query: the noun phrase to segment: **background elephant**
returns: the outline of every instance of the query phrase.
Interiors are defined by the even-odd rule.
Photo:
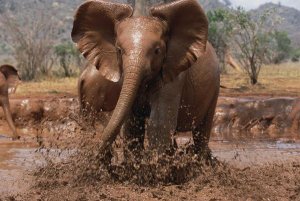
[[[219,90],[219,73],[217,57],[211,45],[207,42],[208,32],[208,22],[204,12],[196,0],[180,0],[167,4],[151,7],[150,16],[133,16],[133,10],[129,5],[113,3],[99,0],[100,1],[87,1],[79,7],[75,16],[72,33],[72,39],[83,54],[94,67],[93,74],[108,83],[121,83],[122,87],[118,100],[109,123],[103,131],[99,148],[104,153],[115,139],[124,122],[127,145],[130,150],[140,150],[143,146],[145,130],[145,119],[149,117],[147,128],[150,148],[164,151],[172,145],[172,139],[170,133],[192,131],[194,143],[195,152],[199,153],[204,150],[208,150],[208,143]],[[101,92],[96,92],[95,88],[89,87],[83,83],[84,94],[92,93],[95,97],[101,95],[107,97],[118,94],[105,86]]]
[[[12,115],[11,114],[9,101],[8,94],[10,88],[15,88],[11,91],[15,92],[16,88],[15,86],[19,83],[21,79],[20,78],[17,71],[13,66],[7,65],[4,65],[0,66],[0,104],[2,107],[7,120],[9,126],[13,133],[12,138],[14,139],[18,139],[19,137],[17,133],[16,128],[12,119]]]

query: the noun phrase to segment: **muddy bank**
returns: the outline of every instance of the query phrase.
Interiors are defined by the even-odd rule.
[[[241,136],[240,133],[246,133],[246,132],[252,136],[256,136],[261,135],[262,139],[267,135],[277,137],[281,135],[284,137],[288,133],[294,137],[299,137],[300,132],[299,128],[300,124],[300,99],[296,98],[220,98],[219,100],[214,122],[214,133],[218,136],[230,135],[237,138],[246,136]]]
[[[300,100],[296,98],[236,98],[220,97],[219,99],[214,122],[213,135],[217,136],[232,135],[232,137],[243,137],[239,133],[246,131],[251,135],[283,135],[287,133],[296,137],[300,135]],[[50,133],[68,133],[68,136],[60,136],[65,138],[70,137],[74,137],[71,132],[81,129],[79,125],[82,123],[78,115],[79,107],[77,98],[53,98],[44,100],[36,99],[11,99],[11,106],[14,120],[21,136],[39,136],[46,137]],[[10,133],[2,111],[0,111],[0,133]],[[67,130],[68,132],[63,132]]]

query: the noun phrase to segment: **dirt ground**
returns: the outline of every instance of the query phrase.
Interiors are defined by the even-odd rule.
[[[269,73],[274,71],[273,67],[262,73],[261,83],[255,87],[249,87],[246,83],[246,78],[241,79],[240,75],[230,73],[222,77],[222,82],[227,88],[221,90],[221,96],[216,113],[215,124],[210,144],[213,156],[211,160],[207,161],[197,157],[191,153],[179,152],[174,155],[157,156],[150,152],[142,153],[142,160],[129,159],[126,163],[122,162],[122,145],[115,143],[114,148],[114,156],[112,165],[106,168],[100,160],[97,151],[96,134],[89,128],[83,127],[78,117],[78,103],[76,97],[76,79],[71,78],[56,82],[51,81],[21,85],[18,93],[11,96],[11,102],[14,119],[23,138],[18,142],[12,142],[1,134],[8,136],[10,132],[0,110],[0,201],[27,200],[47,201],[66,200],[75,201],[96,200],[201,200],[215,201],[222,200],[243,200],[247,201],[266,200],[276,200],[280,201],[291,200],[300,200],[300,131],[291,129],[288,114],[293,110],[291,106],[300,95],[300,88],[299,69],[287,77],[281,71],[276,74]],[[189,141],[188,134],[178,139],[184,142]]]
[[[1,184],[0,188],[14,187],[2,194],[2,200],[121,200],[244,200],[300,200],[300,146],[292,151],[298,153],[291,156],[291,152],[281,153],[273,150],[265,151],[259,148],[253,151],[241,146],[229,145],[226,149],[218,143],[211,143],[210,145],[216,158],[210,165],[192,156],[175,157],[167,161],[163,160],[155,163],[144,162],[138,167],[134,165],[124,166],[113,166],[109,171],[100,167],[94,154],[88,154],[84,151],[77,155],[64,160],[59,160],[51,164],[47,154],[41,158],[49,163],[41,168],[33,169],[13,168],[5,173],[15,175],[11,176],[7,175],[3,180],[1,176],[4,172],[0,171]],[[32,159],[26,162],[32,167]],[[234,154],[227,153],[234,150]],[[42,160],[36,157],[36,161]],[[248,164],[249,160],[253,163]]]
[[[112,182],[85,184],[81,184],[74,186],[66,182],[52,184],[47,181],[46,184],[41,184],[40,190],[35,190],[27,195],[17,196],[9,199],[48,200],[250,200],[299,200],[300,193],[299,184],[300,175],[299,170],[299,163],[292,163],[283,165],[275,164],[264,167],[257,167],[245,169],[236,169],[235,167],[222,165],[212,169],[204,169],[203,174],[197,176],[193,180],[183,184],[176,185],[168,184],[164,184],[157,186],[146,186],[124,183]]]

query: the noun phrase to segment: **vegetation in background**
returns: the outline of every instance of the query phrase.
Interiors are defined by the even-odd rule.
[[[282,62],[288,59],[292,56],[292,52],[291,41],[289,37],[288,36],[287,32],[285,32],[275,31],[273,34],[274,42],[273,57],[271,58],[271,62],[277,64]]]
[[[235,49],[234,53],[236,57],[242,64],[242,66],[245,71],[250,79],[252,85],[257,84],[259,75],[262,65],[267,63],[267,57],[271,54],[272,38],[275,28],[273,25],[276,22],[272,22],[271,26],[267,30],[266,28],[269,23],[268,21],[272,19],[272,14],[269,10],[256,18],[258,19],[254,20],[249,16],[251,15],[241,8],[239,8],[228,16],[231,18],[227,21],[230,21],[233,27],[232,37],[233,41],[233,45]]]
[[[78,51],[71,42],[67,42],[56,46],[54,51],[58,58],[60,66],[63,68],[65,77],[69,77],[73,75],[75,73],[72,71],[71,64],[75,62],[74,61],[76,62],[75,65],[79,66],[83,65],[81,63],[80,54]]]
[[[298,64],[290,62],[291,63],[273,64],[264,66],[261,71],[259,84],[249,88],[249,78],[245,73],[239,72],[229,68],[226,74],[221,74],[221,84],[228,88],[221,89],[221,95],[226,96],[255,96],[259,95],[272,96],[300,96],[300,69]],[[54,77],[52,78],[46,78],[38,82],[29,82],[18,86],[17,93],[10,96],[14,97],[28,97],[29,94],[32,98],[33,97],[64,96],[72,97],[77,95],[77,77],[61,78]]]
[[[293,58],[291,58],[293,62],[299,62],[300,56],[300,48],[296,49],[293,49],[291,54],[293,55],[291,57]]]
[[[37,6],[31,6],[33,7],[21,9],[16,12],[10,12],[2,13],[0,20],[1,24],[5,27],[5,34],[10,43],[9,43],[12,50],[15,58],[18,63],[18,69],[20,70],[21,76],[23,80],[31,80],[35,79],[38,74],[47,76],[51,72],[54,62],[52,55],[53,48],[54,42],[54,38],[56,34],[56,28],[52,19],[51,15],[46,13],[41,9]]]
[[[81,59],[79,55],[75,50],[69,36],[72,25],[72,16],[75,9],[82,1],[76,0],[67,3],[69,13],[63,12],[66,4],[65,2],[40,1],[28,0],[26,2],[15,0],[5,0],[1,2],[0,15],[0,28],[7,27],[4,34],[2,28],[0,35],[0,48],[4,53],[8,53],[6,57],[2,57],[2,63],[5,61],[10,61],[13,55],[18,65],[23,80],[34,80],[41,77],[56,76],[64,76],[68,77],[74,75],[79,71],[77,67],[82,67]],[[240,8],[236,10],[229,8],[231,2],[226,0],[222,3],[218,0],[199,0],[200,4],[208,11],[207,15],[210,21],[209,34],[209,39],[215,48],[221,63],[222,71],[225,72],[226,60],[228,55],[233,57],[248,76],[253,84],[257,82],[262,64],[279,63],[291,60],[297,62],[300,58],[300,50],[295,47],[295,43],[292,44],[289,35],[285,32],[276,31],[273,27],[275,18],[270,13],[266,16],[266,9],[260,9],[256,12],[247,12]],[[111,0],[115,2],[128,3],[133,6],[148,8],[153,4],[170,2],[174,0]],[[274,4],[273,6],[280,10],[279,14],[286,13],[286,9],[278,8]],[[264,18],[264,22],[260,21]],[[258,17],[265,15],[265,17]],[[294,49],[290,47],[293,45]]]
[[[216,10],[208,11],[207,15],[209,22],[209,41],[211,42],[215,49],[219,59],[221,67],[221,71],[225,73],[226,59],[226,55],[229,53],[230,49],[230,43],[232,35],[232,33],[231,35],[233,29],[232,24],[228,22],[229,16],[228,18],[229,14],[230,11],[222,9],[218,9]]]
[[[298,63],[287,62],[280,64],[272,64],[264,65],[261,70],[259,79],[259,83],[253,86],[249,87],[249,79],[246,73],[239,72],[229,68],[226,74],[221,74],[221,84],[227,87],[226,89],[221,89],[221,95],[226,96],[257,96],[261,95],[266,96],[300,96],[300,69]]]
[[[275,15],[275,10],[267,10],[263,12],[258,16],[254,17],[240,7],[235,10],[230,10],[218,9],[213,11],[209,11],[207,15],[210,23],[209,32],[209,39],[215,48],[219,57],[223,71],[225,71],[226,61],[226,57],[230,52],[237,59],[248,76],[252,85],[255,85],[258,81],[260,71],[263,64],[274,63],[279,63],[289,58],[292,50],[291,45],[291,41],[286,33],[277,31],[275,25],[279,23],[281,19]]]

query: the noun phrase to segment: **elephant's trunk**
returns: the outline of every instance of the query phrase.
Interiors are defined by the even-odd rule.
[[[126,116],[127,116],[131,109],[133,104],[143,76],[143,68],[136,66],[130,66],[125,69],[124,76],[124,80],[120,96],[115,109],[108,124],[104,130],[102,134],[101,140],[102,140],[99,148],[100,153],[104,153],[107,148],[111,145],[116,138]]]

